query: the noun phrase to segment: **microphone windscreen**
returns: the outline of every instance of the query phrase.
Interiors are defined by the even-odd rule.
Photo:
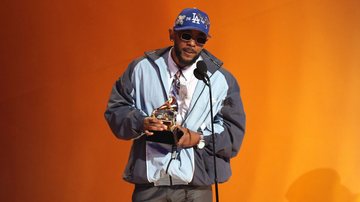
[[[197,68],[193,71],[193,72],[195,76],[198,80],[203,80],[204,78],[203,73],[199,72]]]
[[[196,70],[202,73],[206,73],[207,71],[207,66],[205,62],[201,60],[202,61],[198,61],[196,65],[198,70]]]
[[[207,75],[207,67],[204,61],[198,61],[196,65],[196,68],[194,70],[194,74],[196,78],[200,80],[204,80]]]

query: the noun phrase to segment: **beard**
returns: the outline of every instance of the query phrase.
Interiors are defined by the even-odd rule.
[[[190,60],[187,60],[183,58],[181,54],[182,54],[182,51],[176,43],[174,43],[174,48],[175,54],[181,66],[185,67],[186,66],[192,65],[200,56],[200,53],[198,53],[195,57]]]

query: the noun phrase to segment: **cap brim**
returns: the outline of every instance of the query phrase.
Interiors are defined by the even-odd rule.
[[[207,34],[197,27],[189,26],[184,26],[186,27],[181,27],[175,28],[174,26],[174,30],[176,31],[187,30],[195,30],[199,31],[203,33],[208,37],[211,37],[210,34]]]

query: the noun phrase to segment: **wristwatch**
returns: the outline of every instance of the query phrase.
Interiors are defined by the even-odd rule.
[[[197,145],[198,150],[199,149],[203,149],[205,146],[205,142],[204,137],[201,133],[200,138],[200,140],[198,144]]]

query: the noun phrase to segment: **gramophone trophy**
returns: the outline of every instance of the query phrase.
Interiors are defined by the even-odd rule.
[[[171,96],[163,105],[153,111],[151,116],[156,118],[160,120],[166,125],[167,125],[167,130],[163,131],[150,131],[154,133],[155,134],[148,136],[145,138],[149,141],[157,142],[169,144],[176,144],[183,134],[184,133],[180,130],[176,128],[176,119],[178,107],[175,97]]]

